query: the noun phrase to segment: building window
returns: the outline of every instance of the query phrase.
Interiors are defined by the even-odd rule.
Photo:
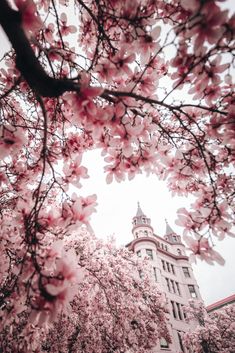
[[[140,250],[136,252],[137,256],[140,257],[141,257],[141,250]]]
[[[187,316],[184,305],[182,308],[184,319],[187,320]]]
[[[153,267],[154,275],[155,280],[157,283],[157,271],[156,267]]]
[[[139,271],[139,275],[140,279],[143,279],[143,271],[139,270],[138,273]]]
[[[144,232],[144,233],[147,237],[148,235],[148,233],[146,229]]]
[[[189,268],[187,267],[182,267],[183,271],[185,277],[190,278],[191,276],[190,275]]]
[[[166,263],[167,267],[167,271],[170,272],[171,272],[170,267],[170,265],[167,261]]]
[[[142,218],[142,221],[145,225],[146,223],[146,218]]]
[[[178,295],[181,295],[179,283],[177,282],[175,282]]]
[[[172,289],[173,292],[176,293],[175,284],[174,286],[174,281],[172,280],[170,280]]]
[[[136,237],[138,237],[138,232],[135,232]]]
[[[183,320],[183,316],[181,310],[180,304],[178,303],[176,303],[177,308],[178,318],[181,320]]]
[[[181,336],[181,332],[178,331],[177,334],[178,332],[178,337],[180,348],[182,352],[185,352],[182,340]]]
[[[152,249],[146,249],[146,253],[148,257],[152,260],[153,260],[153,253]]]
[[[161,260],[163,269],[166,271],[165,261],[163,260]]]
[[[177,238],[174,234],[173,236],[173,241],[176,242],[177,242]]]
[[[171,271],[174,275],[175,273],[174,265],[172,265],[171,263]]]
[[[178,248],[177,251],[178,255],[182,255],[182,253],[181,249]]]
[[[165,338],[161,338],[160,341],[160,347],[163,348],[169,348],[169,345]]]
[[[189,291],[192,298],[197,298],[197,295],[194,285],[188,285]]]
[[[165,247],[165,251],[168,251],[168,248],[166,244]]]
[[[173,300],[172,302],[171,300],[172,312],[175,319],[177,318],[175,308]]]
[[[169,292],[171,292],[169,279],[167,278],[165,278],[166,280],[167,287]]]

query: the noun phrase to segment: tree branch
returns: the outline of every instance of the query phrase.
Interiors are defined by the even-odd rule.
[[[38,95],[46,97],[57,97],[67,91],[74,91],[79,92],[80,88],[80,84],[68,79],[55,79],[49,76],[39,62],[21,25],[21,16],[20,12],[16,11],[11,8],[6,0],[0,0],[0,23],[15,51],[16,55],[16,66],[32,90],[34,90]]]
[[[143,96],[132,92],[124,91],[113,91],[106,89],[101,96],[103,98],[109,100],[112,96],[115,97],[130,97],[135,99],[138,101],[142,101],[145,103],[153,104],[162,106],[172,111],[178,111],[182,113],[182,108],[187,107],[193,107],[211,112],[218,113],[223,115],[227,115],[228,113],[215,108],[205,106],[198,104],[191,104],[171,105],[166,103],[165,104],[163,100],[161,101],[148,97]]]

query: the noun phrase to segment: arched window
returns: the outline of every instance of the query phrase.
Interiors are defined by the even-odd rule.
[[[144,232],[145,237],[146,236],[148,236],[148,231],[146,229]]]
[[[177,249],[178,255],[182,255],[182,253],[181,249],[177,248],[179,249]]]

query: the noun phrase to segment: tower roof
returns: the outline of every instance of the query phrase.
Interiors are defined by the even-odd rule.
[[[147,227],[152,229],[151,224],[151,220],[145,215],[140,206],[140,203],[138,202],[136,215],[133,218],[133,224],[134,228],[139,227]]]
[[[166,225],[166,229],[165,233],[164,238],[165,239],[173,243],[181,243],[181,237],[172,229],[168,223],[168,222],[165,218]]]
[[[140,206],[140,205],[139,201],[138,204],[136,216],[137,217],[145,216]]]
[[[166,227],[165,236],[172,235],[172,234],[176,234],[176,233],[170,226],[167,220],[168,219],[165,219],[166,225]]]

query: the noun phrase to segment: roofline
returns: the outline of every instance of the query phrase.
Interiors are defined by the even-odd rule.
[[[155,234],[154,235],[155,237],[162,241],[164,241],[168,243],[170,245],[181,245],[185,247],[185,245],[181,242],[175,242],[173,243],[167,240],[166,239],[159,236]],[[180,236],[179,235],[175,233],[176,236]]]
[[[181,242],[175,242],[173,243],[169,241],[164,238],[157,235],[153,233],[153,237],[154,236],[161,241],[163,241],[170,245],[179,245],[185,247],[185,245]],[[132,233],[135,229],[136,231],[136,228],[141,227],[143,227],[139,225],[139,226],[137,225],[132,228]],[[146,226],[152,229],[153,230],[152,226],[150,225],[146,225],[148,224],[142,226]],[[131,242],[126,245],[127,247],[130,243],[131,245]],[[176,234],[176,235],[180,236],[177,234]]]
[[[138,225],[134,225],[132,229],[132,233],[133,232],[138,228],[143,227],[147,227],[151,229],[153,232],[153,227],[151,225],[147,224],[138,224],[140,225],[136,224]]]
[[[157,242],[154,238],[150,237],[140,237],[142,238],[138,238],[127,244],[127,245],[125,246],[134,251],[134,248],[137,243],[144,241],[148,241],[152,242],[156,246],[156,250],[176,260],[189,260],[188,256],[180,255],[176,255],[169,252],[157,246]],[[170,242],[169,244],[171,244]]]
[[[206,309],[208,312],[218,309],[224,306],[232,303],[235,302],[235,294],[233,294],[229,296],[213,303],[207,306]]]

